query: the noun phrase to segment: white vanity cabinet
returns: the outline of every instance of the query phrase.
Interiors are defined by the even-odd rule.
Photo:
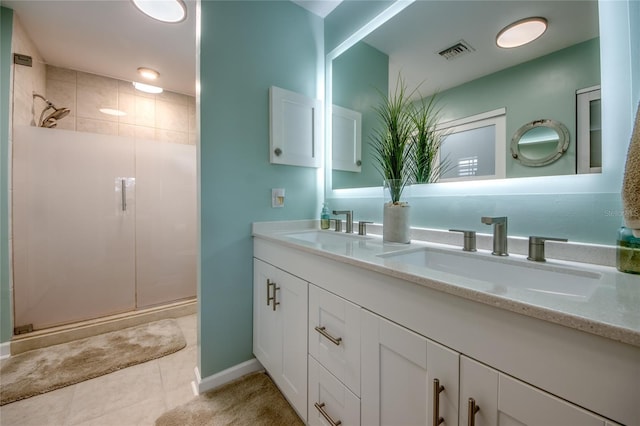
[[[470,425],[468,415],[469,398],[474,398],[480,409],[474,417],[476,426],[548,425],[552,426],[640,424],[640,348],[450,294],[357,264],[352,260],[341,262],[337,254],[325,256],[266,239],[256,238],[254,242],[255,270],[254,319],[254,352],[299,413],[308,413],[308,424],[377,425]],[[274,308],[266,302],[274,293],[283,315],[289,298],[296,305],[292,314],[273,320],[268,318]],[[308,400],[304,389],[308,384]]]
[[[253,351],[256,357],[268,372],[276,384],[301,417],[306,420],[307,406],[307,311],[308,283],[259,259],[254,259]]]
[[[420,335],[363,309],[362,314],[362,390],[361,413],[363,425],[432,425],[434,416],[442,419],[444,425],[458,425],[458,362],[459,354],[433,342]],[[438,387],[439,392],[434,392],[434,379]]]
[[[535,425],[550,425],[602,426],[614,424],[581,408],[540,390],[469,358],[460,356],[460,425],[488,426]],[[473,420],[469,422],[469,416],[474,416]]]

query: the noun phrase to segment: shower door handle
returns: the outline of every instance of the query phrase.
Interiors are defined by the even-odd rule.
[[[126,203],[126,179],[121,179],[121,186],[122,206],[122,210],[123,212],[126,211],[127,206]]]

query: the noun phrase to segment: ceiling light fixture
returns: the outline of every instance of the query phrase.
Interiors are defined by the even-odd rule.
[[[134,88],[143,92],[154,94],[158,94],[163,92],[163,88],[147,84],[136,82],[131,83],[133,84]]]
[[[547,19],[540,17],[530,17],[510,24],[499,32],[496,38],[496,44],[502,48],[512,48],[521,46],[529,43],[540,37],[547,30]]]
[[[122,116],[126,116],[126,112],[117,109],[109,108],[100,108],[99,111],[104,114],[121,117]]]
[[[186,18],[186,7],[183,0],[132,0],[133,4],[143,13],[159,21],[169,23],[178,23],[184,21]]]
[[[152,69],[144,67],[138,67],[137,70],[138,74],[142,77],[148,80],[155,80],[159,77],[160,73]]]

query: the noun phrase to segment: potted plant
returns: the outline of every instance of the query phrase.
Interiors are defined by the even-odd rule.
[[[383,241],[410,243],[410,211],[408,203],[401,201],[402,192],[407,184],[411,174],[412,151],[411,146],[412,142],[411,137],[414,127],[410,112],[411,108],[411,96],[414,92],[407,94],[405,81],[399,76],[394,93],[389,96],[380,92],[382,102],[374,108],[381,123],[381,127],[375,131],[371,141],[375,166],[384,179],[384,189],[390,197],[390,201],[385,203],[383,215]]]

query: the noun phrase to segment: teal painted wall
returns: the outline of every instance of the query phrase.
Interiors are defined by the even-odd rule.
[[[9,159],[8,155],[9,137],[10,78],[11,72],[11,49],[13,25],[13,10],[0,6],[0,343],[8,342],[12,336],[11,295],[9,268],[9,239],[8,224],[9,220],[8,197],[8,169]]]
[[[576,166],[576,90],[600,84],[600,68],[599,39],[596,38],[481,78],[442,92],[440,98],[440,104],[443,108],[444,119],[456,119],[506,107],[506,128],[507,147],[506,154],[506,177],[520,177],[573,174]],[[525,167],[511,157],[509,146],[512,137],[519,127],[531,121],[539,119],[554,119],[564,124],[569,130],[571,141],[568,152],[555,162],[545,167]]]
[[[333,61],[332,77],[333,83],[332,90],[333,104],[357,111],[362,114],[362,159],[372,159],[370,141],[378,119],[373,107],[380,102],[380,93],[388,94],[388,71],[389,59],[387,55],[363,42],[359,42]],[[360,173],[334,170],[332,176],[334,188],[362,187],[380,185],[381,178],[372,161],[363,161]]]
[[[200,117],[201,134],[199,164],[201,177],[200,188],[201,253],[199,291],[200,333],[200,373],[204,378],[252,358],[252,248],[251,223],[255,221],[287,220],[319,217],[317,169],[269,164],[269,113],[268,90],[271,85],[315,97],[321,83],[324,52],[322,19],[289,1],[202,1],[201,6],[201,21],[202,27],[200,61],[201,104]],[[285,208],[271,209],[271,188],[286,188]]]

